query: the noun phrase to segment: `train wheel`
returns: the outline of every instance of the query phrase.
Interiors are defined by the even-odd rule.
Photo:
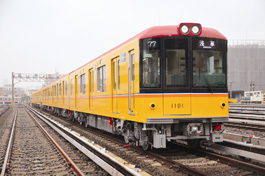
[[[88,119],[85,123],[85,127],[88,127],[89,125]]]
[[[125,143],[128,144],[129,144],[130,140],[129,142],[129,130],[127,129],[125,134],[123,134]]]
[[[149,142],[144,142],[142,146],[143,150],[147,151],[151,149],[151,144],[150,146]]]

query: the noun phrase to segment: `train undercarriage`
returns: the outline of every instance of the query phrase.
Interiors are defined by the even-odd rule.
[[[78,124],[92,127],[115,134],[123,136],[126,143],[138,146],[140,146],[145,150],[153,148],[167,148],[167,142],[179,140],[183,140],[187,141],[188,145],[193,148],[197,148],[200,147],[200,143],[205,141],[210,142],[223,142],[223,137],[222,133],[224,128],[222,123],[228,119],[226,118],[217,118],[179,119],[167,119],[167,121],[163,123],[156,119],[148,119],[148,123],[141,123],[129,121],[96,115],[67,110],[53,107],[37,105],[35,103],[33,106],[49,112],[58,116],[61,116],[69,120],[78,122]]]

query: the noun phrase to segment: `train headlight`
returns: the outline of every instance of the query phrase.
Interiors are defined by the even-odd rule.
[[[189,26],[185,24],[184,23],[181,27],[181,31],[183,34],[187,34],[189,31]]]
[[[180,23],[178,27],[178,31],[179,35],[192,36],[198,36],[202,33],[202,29],[201,24],[197,23]]]
[[[197,25],[193,25],[191,30],[193,34],[198,34],[200,31],[200,27]]]

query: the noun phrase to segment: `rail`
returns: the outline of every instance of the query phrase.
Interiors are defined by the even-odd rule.
[[[80,169],[71,159],[64,151],[51,136],[42,126],[30,112],[26,109],[26,111],[28,114],[34,121],[45,135],[54,145],[62,155],[68,162],[73,169],[78,175],[83,176],[85,175]]]
[[[1,172],[1,176],[4,176],[6,172],[7,167],[9,159],[10,159],[10,157],[12,146],[13,141],[14,137],[14,133],[16,122],[18,111],[16,111],[15,118],[14,118],[12,127],[9,140],[7,150],[6,152],[4,161]]]

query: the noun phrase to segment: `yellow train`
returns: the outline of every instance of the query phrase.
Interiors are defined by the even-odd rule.
[[[228,120],[227,65],[227,38],[215,29],[203,27],[197,23],[182,23],[178,25],[153,27],[146,30],[84,65],[47,86],[40,89],[32,94],[32,104],[67,118],[75,120],[86,126],[90,126],[116,134],[123,135],[126,142],[131,142],[143,147],[146,151],[149,147],[159,148],[166,148],[167,141],[182,140],[187,140],[189,145],[196,146],[201,141],[222,142],[223,122]]]

